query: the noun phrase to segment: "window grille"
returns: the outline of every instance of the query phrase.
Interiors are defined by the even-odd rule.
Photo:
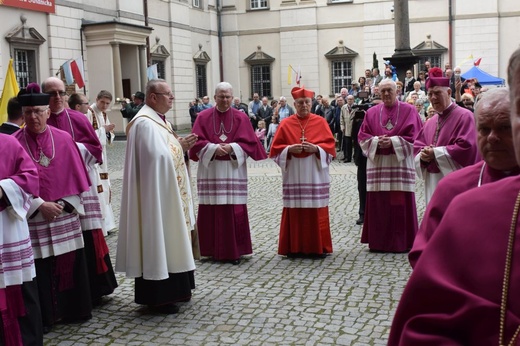
[[[332,92],[334,94],[339,93],[342,88],[350,89],[352,82],[352,62],[349,60],[343,60],[339,61],[331,61],[331,70]]]
[[[269,98],[272,97],[271,92],[271,74],[270,65],[251,65],[251,94],[258,93],[261,97],[265,96]]]

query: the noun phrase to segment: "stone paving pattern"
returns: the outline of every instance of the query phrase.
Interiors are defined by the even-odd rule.
[[[370,253],[366,245],[360,243],[361,227],[356,225],[358,202],[356,168],[352,163],[333,162],[330,169],[332,179],[330,203],[329,207],[334,253],[325,259],[288,259],[277,255],[278,233],[282,207],[281,174],[277,165],[269,159],[262,161],[248,161],[249,183],[249,201],[248,206],[254,253],[253,257],[237,266],[206,261],[197,261],[196,286],[191,302],[180,304],[180,313],[173,315],[151,315],[141,306],[134,303],[133,280],[117,274],[119,286],[111,296],[105,298],[103,305],[94,309],[92,319],[80,324],[58,325],[44,338],[45,345],[366,345],[385,345],[392,319],[403,289],[411,271],[407,261],[407,254]],[[113,206],[117,219],[119,215],[125,145],[126,141],[116,141],[108,150],[113,196]],[[424,212],[423,185],[418,182],[416,195],[419,216]],[[106,237],[114,263],[117,239],[117,232]],[[196,176],[196,163],[191,162],[192,177]]]

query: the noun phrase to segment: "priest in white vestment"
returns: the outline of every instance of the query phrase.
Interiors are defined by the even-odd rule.
[[[114,132],[115,125],[111,123],[106,112],[108,109],[113,98],[111,93],[105,90],[101,90],[96,97],[96,102],[91,105],[86,115],[90,122],[93,126],[97,134],[103,149],[102,156],[103,162],[98,165],[99,178],[102,188],[102,193],[100,197],[100,201],[103,213],[104,221],[103,231],[105,235],[110,232],[116,229],[116,225],[111,202],[111,185],[109,177],[108,168],[107,145],[112,143],[115,137]]]
[[[178,312],[180,308],[174,303],[189,301],[192,295],[191,290],[195,287],[194,276],[195,264],[190,239],[190,231],[194,229],[195,222],[192,198],[187,169],[184,159],[184,152],[196,142],[196,135],[189,135],[184,138],[176,138],[170,123],[166,121],[165,114],[171,109],[174,97],[170,87],[166,81],[160,79],[149,81],[146,88],[146,104],[127,126],[127,143],[123,181],[121,209],[116,262],[116,272],[126,272],[126,277],[135,278],[135,303],[148,305],[151,312],[170,314]]]

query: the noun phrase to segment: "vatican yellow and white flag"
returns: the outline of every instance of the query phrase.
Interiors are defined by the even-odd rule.
[[[10,59],[4,83],[4,86],[2,90],[2,95],[0,101],[0,124],[1,124],[7,121],[7,106],[9,99],[18,95],[19,89],[13,65],[13,59]]]

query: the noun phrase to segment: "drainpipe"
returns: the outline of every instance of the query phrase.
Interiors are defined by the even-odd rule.
[[[81,57],[84,67],[84,57],[83,40],[83,26],[81,26],[80,31],[80,39]],[[85,84],[83,88],[84,94],[85,96],[86,94],[86,86]]]
[[[223,0],[217,0],[217,13],[218,35],[218,39],[219,61],[220,82],[224,81],[223,70],[223,58],[222,37],[222,28],[221,7],[221,1]]]
[[[448,0],[449,2],[449,61],[451,65],[452,68],[455,68],[455,64],[453,60],[453,21],[452,4],[452,0]]]
[[[150,66],[150,60],[151,56],[150,51],[150,43],[149,36],[147,36],[146,39],[146,58],[147,62],[146,65],[147,67]],[[144,16],[144,23],[147,28],[149,26],[148,17],[148,0],[143,0]]]

